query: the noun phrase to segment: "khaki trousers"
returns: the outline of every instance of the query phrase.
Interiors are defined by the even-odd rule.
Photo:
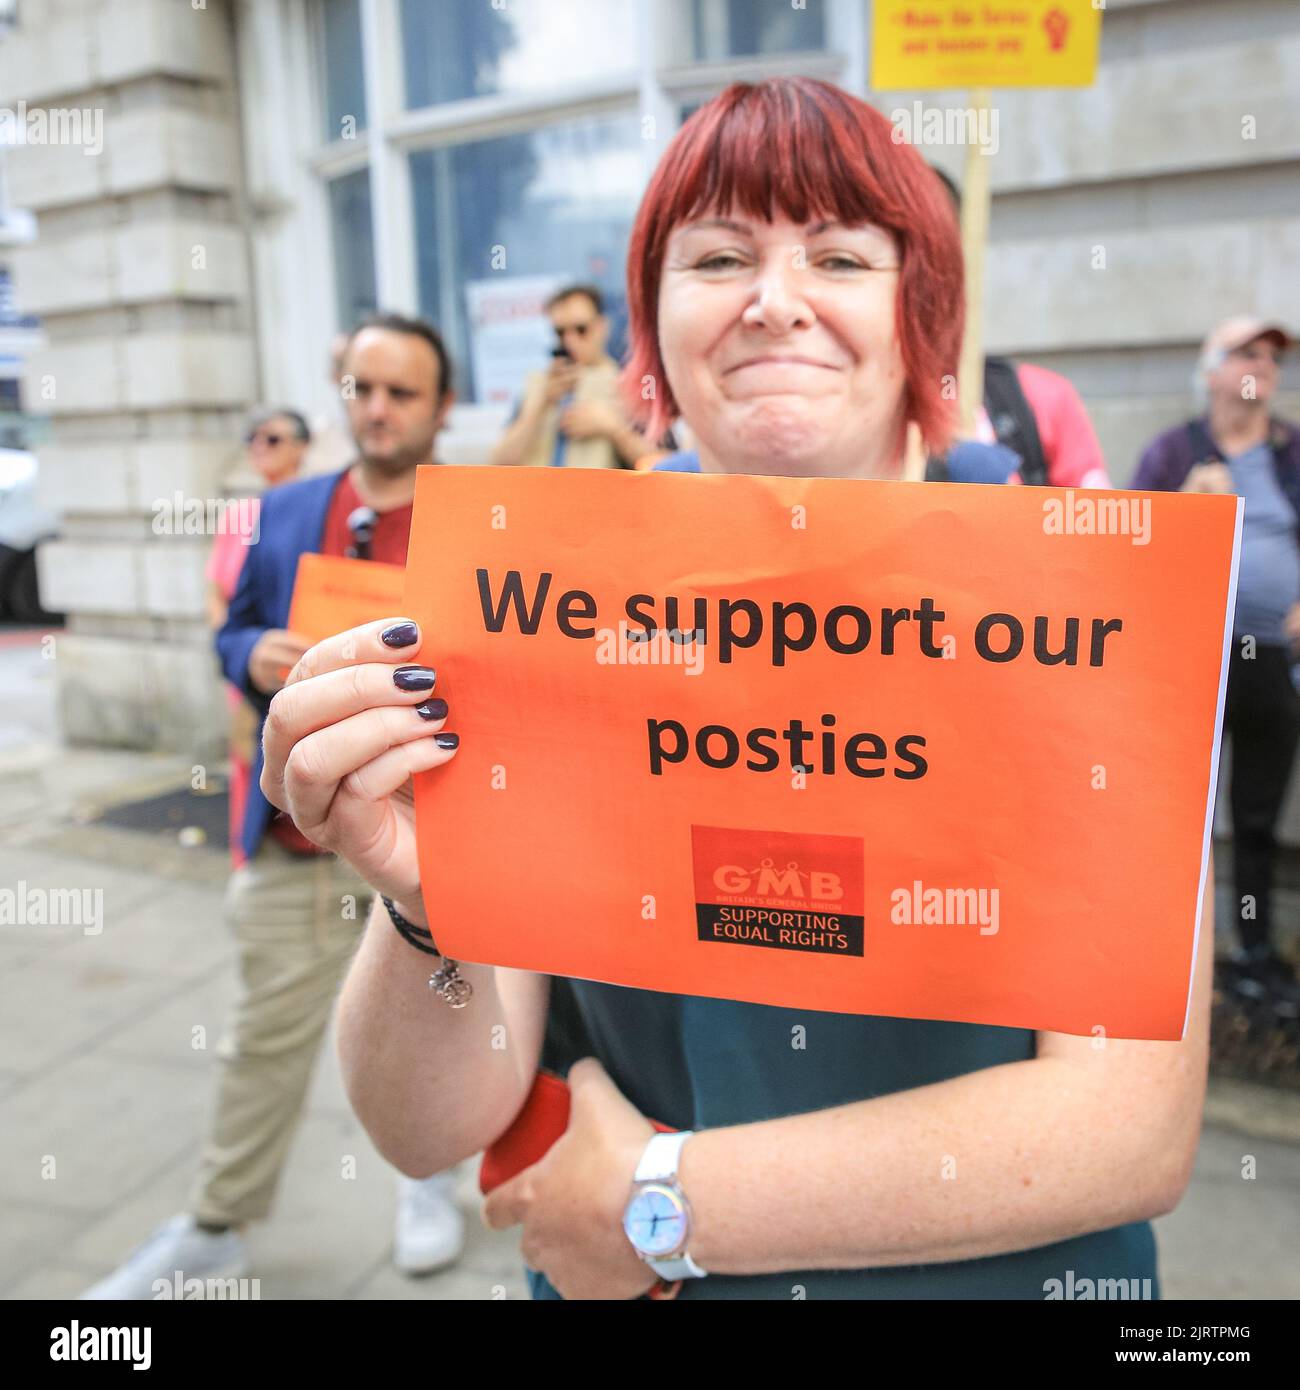
[[[315,1063],[339,988],[362,932],[373,892],[345,862],[331,855],[309,857],[292,854],[268,836],[253,859],[233,873],[226,897],[226,919],[238,942],[241,989],[232,1020],[217,1049],[220,1071],[214,1114],[191,1196],[190,1211],[198,1221],[236,1226],[267,1215],[298,1122]]]

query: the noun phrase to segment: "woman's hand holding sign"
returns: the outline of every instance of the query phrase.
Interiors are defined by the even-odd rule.
[[[411,775],[443,765],[456,755],[457,735],[443,731],[448,715],[447,703],[434,695],[435,671],[408,663],[420,640],[416,624],[400,618],[376,621],[322,641],[304,653],[272,701],[265,726],[262,789],[271,802],[289,813],[297,826],[317,844],[341,853],[374,888],[397,902],[402,913],[419,924],[424,922],[419,882]]]

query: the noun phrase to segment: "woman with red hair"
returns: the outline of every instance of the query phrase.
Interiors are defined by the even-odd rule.
[[[460,967],[464,1008],[441,1008],[424,987],[439,925],[424,918],[408,778],[454,758],[457,741],[426,703],[431,678],[393,670],[420,638],[412,622],[395,619],[354,630],[308,651],[273,704],[266,728],[263,790],[317,841],[347,858],[390,902],[374,914],[340,1002],[340,1050],[351,1101],[382,1153],[410,1175],[434,1173],[496,1142],[520,1113],[539,1065],[569,1076],[572,1104],[568,1128],[540,1161],[491,1193],[485,1211],[492,1226],[520,1225],[534,1296],[623,1298],[671,1287],[683,1298],[1059,1297],[1088,1280],[1121,1279],[1150,1296],[1157,1276],[1150,1218],[1172,1209],[1186,1187],[1198,1137],[1205,1078],[1211,950],[1201,949],[1187,1038],[1179,1044],[1120,1041],[963,1024],[810,1012],[653,992],[477,965]],[[718,472],[897,478],[949,443],[962,312],[961,258],[944,189],[880,114],[838,89],[808,79],[733,85],[689,120],[664,154],[637,217],[628,260],[633,346],[626,382],[652,434],[680,417],[698,450],[667,465]],[[680,1132],[656,1135],[652,1119]]]

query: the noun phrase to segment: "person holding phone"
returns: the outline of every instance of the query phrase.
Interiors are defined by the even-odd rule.
[[[469,710],[424,724],[400,675],[422,641],[415,623],[395,616],[318,644],[300,659],[267,716],[262,789],[312,835],[347,858],[380,895],[340,999],[339,1040],[346,1087],[378,1149],[406,1173],[425,1174],[491,1146],[516,1123],[540,1069],[568,1077],[568,1127],[541,1158],[490,1192],[484,1212],[493,1227],[518,1226],[535,1298],[631,1298],[673,1288],[681,1298],[1045,1298],[1080,1278],[1158,1282],[1151,1218],[1173,1209],[1186,1189],[1198,1141],[1207,1070],[1213,890],[1207,887],[1187,1030],[1182,1042],[1145,1042],[936,1021],[804,1011],[635,989],[445,959],[440,956],[438,891],[420,882],[410,778],[454,759]],[[699,472],[898,480],[916,434],[929,454],[947,446],[957,423],[943,384],[956,370],[963,325],[962,256],[944,189],[876,109],[820,80],[777,78],[733,85],[689,117],[662,157],[639,209],[629,248],[630,390],[655,382],[644,423],[653,436],[678,418],[692,429]],[[581,911],[581,882],[566,880]],[[445,796],[444,816],[465,812]]]
[[[556,335],[550,367],[529,377],[520,403],[489,461],[498,466],[556,466],[598,468],[630,467],[659,450],[631,421],[619,393],[619,368],[607,351],[609,326],[600,289],[591,285],[572,285],[559,290],[545,305]]]

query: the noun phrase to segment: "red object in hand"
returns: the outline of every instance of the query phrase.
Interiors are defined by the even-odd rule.
[[[570,1110],[570,1091],[566,1081],[551,1072],[540,1070],[523,1106],[508,1130],[486,1150],[480,1167],[479,1186],[484,1195],[541,1159],[553,1144],[567,1129]],[[652,1121],[658,1132],[671,1132],[671,1127]]]

